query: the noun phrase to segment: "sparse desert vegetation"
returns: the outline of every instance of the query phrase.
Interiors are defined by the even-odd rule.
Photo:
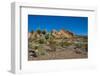
[[[61,15],[58,13],[57,15],[56,13],[52,15],[37,15],[29,14],[28,17],[28,59],[29,61],[36,60],[46,60],[63,59],[71,59],[88,58],[88,17],[74,16]]]
[[[81,58],[87,58],[88,56],[88,40],[87,36],[80,36],[76,35],[73,33],[69,31],[61,29],[60,31],[56,31],[55,29],[50,32],[45,31],[47,30],[42,30],[38,29],[37,31],[32,30],[31,32],[28,32],[28,60],[46,60],[50,59],[48,60],[53,59],[66,59]]]

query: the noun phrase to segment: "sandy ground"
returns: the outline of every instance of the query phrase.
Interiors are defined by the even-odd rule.
[[[39,56],[37,57],[28,56],[28,60],[30,61],[35,60],[49,60],[62,59],[77,59],[84,58],[88,58],[88,53],[84,51],[80,50],[82,51],[75,50],[67,49],[64,51],[58,51],[52,52],[48,52],[48,54]]]

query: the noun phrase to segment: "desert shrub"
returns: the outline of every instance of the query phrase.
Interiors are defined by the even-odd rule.
[[[39,51],[39,55],[46,55],[48,53],[44,50],[40,50],[42,51]]]
[[[43,30],[42,33],[43,34],[45,35],[46,34],[46,30]]]
[[[39,46],[38,51],[38,55],[46,55],[47,53],[45,49],[41,46]]]
[[[46,34],[45,37],[46,40],[49,39],[49,34]]]
[[[73,44],[78,48],[81,48],[83,46],[81,44],[77,43]]]
[[[73,44],[74,43],[65,42],[61,42],[61,46],[64,47],[65,46],[69,46]]]
[[[41,30],[39,28],[37,31],[38,34],[41,34]]]
[[[35,49],[39,48],[38,47],[38,45],[37,47],[34,43],[30,42],[28,44],[28,48]]]
[[[74,45],[78,48],[83,48],[83,49],[87,48],[87,44],[79,43],[75,43]]]
[[[37,48],[38,50],[38,46],[34,46],[35,51]]]
[[[40,39],[39,42],[41,44],[45,43],[44,42],[43,39]]]
[[[72,43],[64,42],[63,44],[66,46],[68,46],[72,45]]]

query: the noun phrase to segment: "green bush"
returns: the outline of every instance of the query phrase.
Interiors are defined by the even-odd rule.
[[[62,42],[61,43],[62,48],[64,46],[69,46],[73,44],[74,43]]]

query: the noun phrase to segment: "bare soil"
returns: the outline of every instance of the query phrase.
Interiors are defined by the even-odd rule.
[[[79,50],[75,49],[77,50],[67,49],[65,50],[61,51],[63,50],[59,51],[48,52],[46,55],[41,55],[36,57],[30,56],[28,54],[28,59],[29,61],[36,60],[49,60],[62,59],[77,59],[84,58],[88,58],[88,52],[81,50]]]

